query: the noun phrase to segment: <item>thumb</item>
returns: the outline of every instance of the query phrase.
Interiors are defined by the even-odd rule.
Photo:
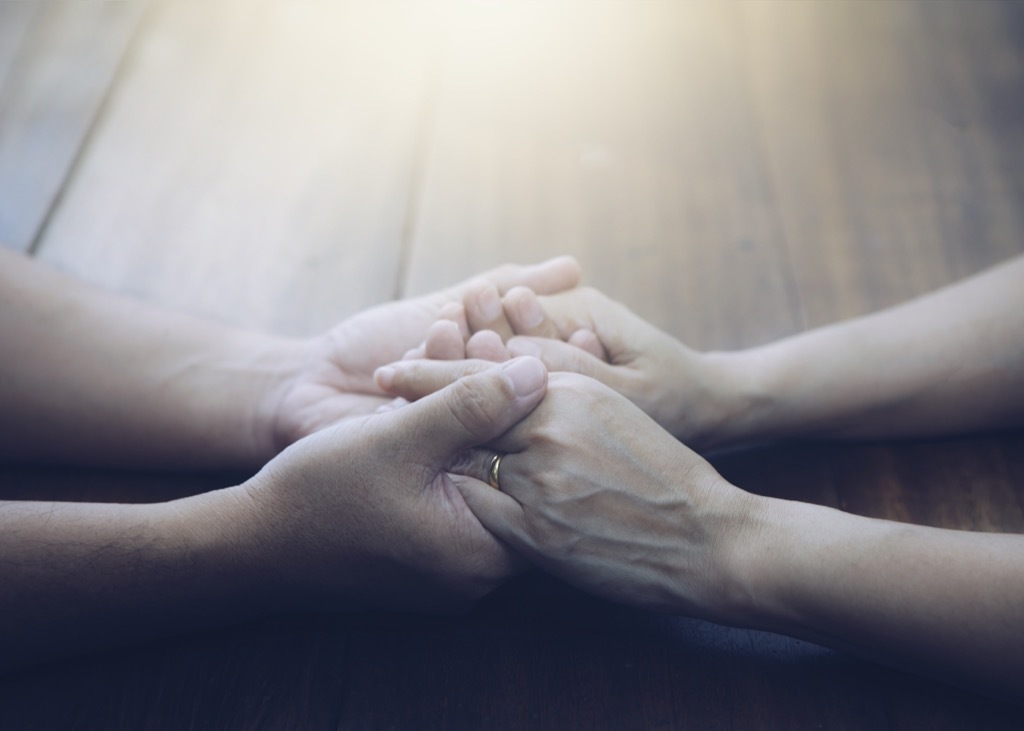
[[[377,369],[374,375],[376,385],[388,395],[400,397],[413,401],[423,398],[471,375],[495,369],[495,362],[478,359],[451,361],[415,359],[399,361]]]
[[[482,372],[462,378],[443,389],[401,409],[403,417],[403,438],[423,447],[443,463],[455,452],[489,442],[504,433],[532,412],[546,392],[547,372],[542,363],[533,358],[526,357],[508,361]]]

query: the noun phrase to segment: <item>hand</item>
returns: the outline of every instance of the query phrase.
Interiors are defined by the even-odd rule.
[[[582,288],[543,297],[524,287],[515,287],[505,295],[500,318],[482,316],[478,290],[468,290],[461,322],[439,322],[430,329],[424,349],[412,355],[441,360],[465,358],[499,362],[513,356],[530,355],[540,358],[551,372],[563,371],[578,373],[594,378],[627,397],[672,434],[694,447],[716,446],[727,439],[728,424],[736,413],[743,409],[746,379],[735,354],[696,352],[592,288]],[[463,342],[459,335],[468,327],[471,336]],[[479,330],[484,324],[495,330]]]
[[[481,293],[490,293],[500,311],[500,294],[520,284],[542,293],[554,293],[576,286],[580,278],[579,266],[571,257],[559,257],[534,266],[505,265],[449,288],[426,296],[392,302],[365,311],[345,320],[327,334],[304,343],[297,348],[286,371],[289,375],[268,393],[263,422],[276,451],[301,438],[347,417],[369,414],[390,400],[373,381],[374,369],[398,359],[424,341],[429,326],[441,317],[459,317],[462,300],[471,292],[476,293],[474,301],[482,305]]]
[[[461,381],[406,408],[349,420],[294,443],[241,488],[236,501],[246,512],[245,535],[255,537],[261,547],[257,560],[269,581],[279,580],[300,606],[377,605],[424,609],[448,609],[483,595],[522,567],[514,554],[480,525],[443,469],[458,451],[495,439],[531,411],[543,398],[547,373],[536,359],[518,359]]]
[[[739,490],[720,477],[708,463],[673,438],[627,400],[596,381],[574,374],[551,374],[545,399],[531,415],[489,446],[503,453],[499,472],[500,492],[483,483],[492,450],[473,450],[461,456],[453,470],[471,477],[453,478],[470,509],[487,529],[532,561],[570,583],[613,600],[656,610],[683,612],[721,621],[739,619],[746,594],[744,574],[734,565],[740,543],[751,540],[761,499]],[[467,367],[462,363],[435,363],[435,372],[445,367],[454,379]],[[399,375],[400,391],[412,399],[423,388],[411,389],[409,381]]]

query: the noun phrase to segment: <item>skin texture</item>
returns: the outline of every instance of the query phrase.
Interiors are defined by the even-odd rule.
[[[479,524],[444,468],[464,450],[493,439],[535,408],[545,393],[546,371],[537,360],[525,358],[467,379],[403,409],[349,419],[296,442],[242,485],[166,503],[147,505],[9,502],[0,507],[0,584],[0,666],[8,667],[61,654],[283,610],[382,607],[435,611],[460,610],[524,567],[521,559]]]
[[[504,339],[494,333],[475,332],[465,324],[479,320],[472,290],[454,319],[469,341],[458,344],[454,328],[440,324],[430,328],[428,342],[432,358],[448,360],[464,356],[492,362],[526,354],[540,358],[552,372],[565,371],[590,376],[624,395],[670,432],[693,448],[706,449],[787,437],[878,438],[937,435],[1024,425],[1024,257],[1018,257],[987,271],[896,307],[820,328],[751,349],[726,352],[699,352],[677,341],[594,289],[583,287],[551,296],[540,296],[524,288],[513,288],[505,297],[500,331],[517,333]],[[429,375],[424,373],[424,387],[429,390]],[[424,349],[409,355],[423,357]]]
[[[130,300],[85,285],[0,247],[0,339],[8,356],[0,360],[0,460],[38,460],[145,467],[239,467],[255,470],[292,442],[345,418],[371,413],[390,400],[373,382],[373,370],[423,343],[430,325],[469,293],[487,285],[502,293],[520,284],[551,293],[576,285],[581,275],[577,263],[567,256],[529,267],[507,265],[460,284],[426,296],[384,304],[348,318],[323,335],[302,341],[242,330]]]
[[[504,308],[509,331],[539,333],[509,337],[474,335],[463,342],[459,322],[432,327],[424,350],[446,360],[407,360],[379,370],[377,380],[387,390],[410,401],[515,353],[537,353],[548,366],[578,371],[553,374],[542,407],[488,447],[502,454],[499,492],[482,484],[492,451],[478,450],[460,456],[455,468],[473,478],[456,484],[483,525],[536,564],[578,586],[616,601],[798,636],[1016,700],[1024,698],[1024,536],[951,531],[859,517],[828,508],[751,495],[724,481],[706,462],[662,428],[701,438],[705,445],[796,435],[860,437],[934,433],[1020,424],[1024,404],[1024,260],[1017,259],[964,282],[893,309],[733,354],[702,354],[682,347],[598,293],[586,289],[546,298],[512,292],[515,303]],[[543,317],[527,320],[520,308],[543,307]],[[676,409],[659,403],[650,394],[675,401]]]
[[[467,477],[454,479],[470,509],[490,532],[535,564],[573,584],[611,600],[658,611],[683,613],[719,622],[779,632],[838,647],[911,670],[1014,699],[1024,699],[1024,630],[1019,619],[1024,609],[1024,536],[944,530],[864,518],[828,508],[752,495],[725,481],[705,460],[662,429],[628,400],[592,379],[576,374],[551,374],[546,400],[527,418],[485,448],[463,451],[448,468]],[[390,389],[411,399],[425,387],[418,379],[429,371],[431,380],[459,379],[466,371],[489,367],[483,361],[435,362],[428,371],[411,361],[393,365]],[[498,492],[484,482],[493,452],[502,454]]]
[[[521,286],[507,293],[500,332],[528,333],[502,339],[499,331],[473,331],[471,323],[482,319],[471,314],[479,308],[471,290],[461,311],[449,311],[450,321],[438,322],[429,329],[426,347],[407,354],[408,359],[458,360],[464,357],[484,361],[499,362],[515,355],[530,355],[542,359],[551,371],[575,372],[595,378],[630,399],[666,429],[693,446],[707,442],[716,424],[727,419],[738,397],[735,391],[739,377],[714,358],[694,351],[592,288],[581,287],[557,296],[544,298]]]
[[[482,528],[442,469],[457,451],[497,436],[536,406],[543,394],[546,371],[537,360],[525,359],[404,409],[377,413],[392,400],[372,380],[374,369],[422,343],[430,325],[475,287],[492,286],[501,293],[521,283],[554,293],[579,281],[579,267],[568,257],[529,267],[506,266],[432,295],[383,305],[350,318],[320,337],[299,341],[244,331],[104,293],[0,248],[0,406],[0,459],[82,463],[158,468],[237,467],[261,470],[242,485],[167,503],[141,505],[0,501],[0,666],[7,667],[81,650],[287,609],[383,606],[442,611],[462,608],[522,567],[521,559]]]

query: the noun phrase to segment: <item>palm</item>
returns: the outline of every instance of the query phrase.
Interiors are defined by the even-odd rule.
[[[576,286],[581,275],[575,261],[564,258],[529,267],[503,266],[444,290],[416,298],[391,302],[366,310],[343,321],[323,337],[309,343],[310,356],[281,400],[276,420],[280,441],[286,444],[348,417],[371,413],[391,400],[374,383],[373,374],[380,366],[400,360],[406,352],[422,343],[430,326],[436,322],[443,307],[451,303],[461,303],[465,294],[484,277],[503,292],[516,285],[529,286],[539,293],[552,293]]]

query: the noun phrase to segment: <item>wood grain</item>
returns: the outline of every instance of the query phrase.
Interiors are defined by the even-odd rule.
[[[147,3],[141,1],[110,3],[63,2],[3,3],[0,9],[0,157],[0,243],[25,252],[33,245],[77,158]]]
[[[577,255],[589,281],[659,325],[701,348],[737,347],[765,341],[800,329],[779,219],[763,163],[742,53],[743,41],[737,10],[731,3],[626,3],[483,4],[452,18],[408,270],[408,289],[415,293],[436,287],[454,269],[465,274],[504,260],[535,260],[562,253]]]
[[[567,251],[580,257],[590,281],[698,347],[740,347],[896,302],[981,269],[1024,248],[1024,5],[1007,3],[433,3],[428,13],[404,3],[162,3],[151,11],[42,239],[41,259],[107,286],[235,322],[293,333],[308,333],[397,292],[425,291],[503,260],[531,260]],[[534,573],[501,588],[465,617],[439,618],[381,613],[285,616],[26,669],[0,678],[0,728],[619,729],[1019,729],[1023,709],[793,639],[613,606]],[[1024,531],[1024,432],[903,443],[770,445],[713,457],[725,477],[750,491],[829,505],[860,514],[959,529]],[[154,475],[13,467],[0,470],[3,498],[161,500],[238,481],[234,475]],[[2,4],[0,20],[23,17]]]
[[[1021,11],[1002,4],[896,3],[831,2],[827,3],[748,3],[743,6],[752,84],[771,175],[806,324],[814,326],[888,306],[963,277],[1024,251],[1024,220],[1020,206],[1024,142],[1020,89],[1024,88],[1023,35],[1004,16]]]
[[[12,64],[22,46],[22,41],[31,22],[39,9],[39,5],[35,3],[14,3],[9,2],[0,4],[0,90],[2,90],[8,76]],[[6,94],[0,97],[6,101]]]
[[[191,2],[158,2],[110,100],[109,106],[41,242],[39,258],[99,284],[228,321],[293,334],[307,334],[329,327],[345,315],[393,296],[415,147],[425,93],[424,26],[429,11],[410,4]]]

